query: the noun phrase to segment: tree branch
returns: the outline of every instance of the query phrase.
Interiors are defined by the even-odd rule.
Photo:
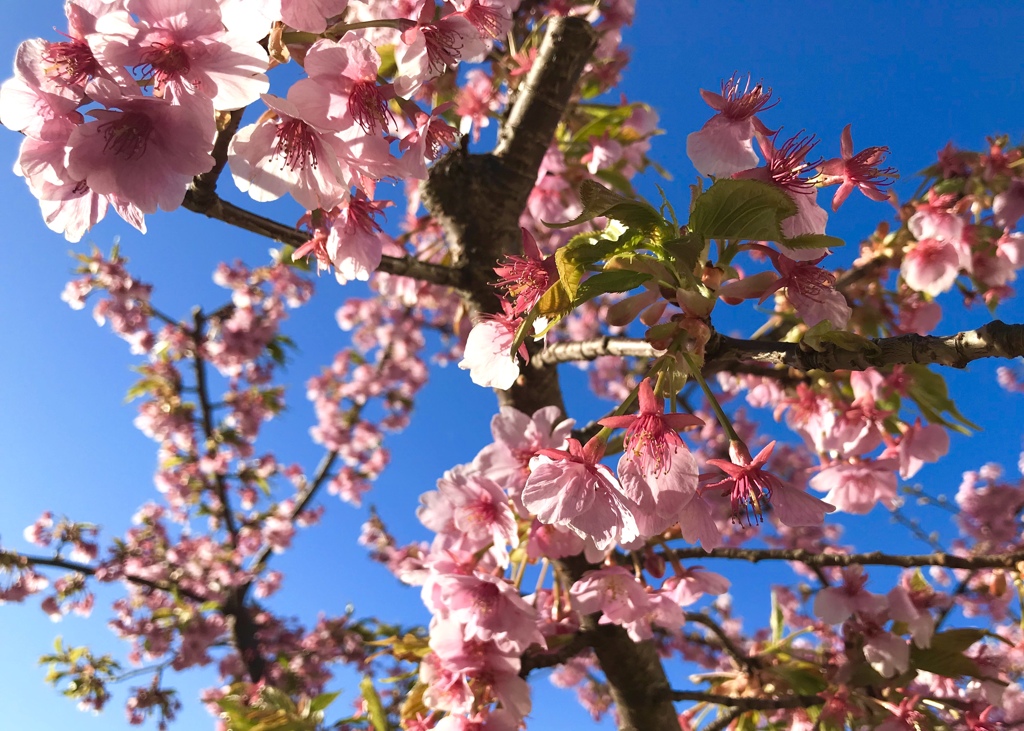
[[[1024,559],[1024,550],[1000,554],[981,554],[973,556],[959,556],[947,553],[908,555],[895,555],[876,552],[844,554],[815,553],[802,549],[764,549],[718,548],[708,552],[700,548],[673,549],[675,557],[682,559],[712,559],[743,560],[755,563],[763,561],[790,561],[802,563],[810,567],[844,567],[856,565],[880,565],[906,568],[926,566],[937,566],[953,569],[971,570],[989,568],[1016,569]]]
[[[224,200],[214,194],[201,200],[194,197],[190,190],[183,204],[185,208],[244,230],[296,247],[308,242],[309,236],[296,228],[259,215]],[[434,284],[460,289],[464,288],[464,275],[461,269],[419,260],[411,256],[395,257],[384,255],[377,270],[395,275],[408,277]]]
[[[696,691],[672,690],[670,695],[675,702],[688,701],[732,707],[743,711],[770,710],[815,706],[824,704],[823,699],[815,695],[804,695],[784,696],[776,698],[749,697],[745,696],[739,697]]]
[[[21,567],[36,566],[58,568],[75,572],[88,576],[95,576],[99,568],[84,564],[64,559],[58,557],[50,558],[19,553],[14,551],[1,550],[0,555],[0,566],[13,565]],[[171,582],[165,583],[150,580],[124,573],[120,573],[118,578],[131,584],[162,592],[175,593],[196,602],[203,603],[210,598],[200,596]]]
[[[736,645],[721,626],[707,615],[700,612],[685,612],[684,617],[687,621],[694,622],[708,628],[717,638],[720,644],[736,662],[741,668],[751,672],[761,666],[758,658],[749,655]]]
[[[338,451],[328,451],[323,456],[315,472],[312,480],[289,514],[288,519],[292,523],[306,509],[325,482],[338,456]],[[269,543],[262,546],[254,558],[249,571],[255,577],[264,569],[272,553],[272,547]],[[243,586],[243,599],[252,583],[252,578]]]
[[[201,340],[205,338],[204,327],[206,320],[198,308],[193,312],[193,336],[195,347],[192,358],[196,382],[196,391],[200,406],[201,425],[205,441],[204,447],[206,456],[212,459],[216,456],[216,442],[214,433],[213,414],[207,386],[205,363],[202,353],[202,345]],[[214,490],[220,503],[220,512],[229,535],[232,548],[237,549],[239,538],[238,530],[229,501],[226,481],[222,474],[217,474],[214,479]]]
[[[590,647],[591,636],[585,631],[577,631],[568,642],[552,651],[544,650],[537,648],[531,648],[521,657],[521,667],[519,675],[524,678],[533,670],[561,665]]]
[[[499,144],[493,154],[471,154],[461,149],[452,151],[436,162],[421,189],[422,202],[445,231],[451,252],[465,273],[464,299],[476,312],[500,312],[492,267],[503,255],[523,251],[519,220],[537,177],[538,169],[598,40],[595,30],[580,17],[552,18],[531,70],[499,134]],[[584,618],[584,625],[619,711],[619,728],[623,731],[678,731],[679,723],[668,693],[670,687],[653,642],[635,643],[620,626],[598,624],[593,617]],[[500,401],[528,414],[549,405],[565,410],[556,368],[527,363],[514,387],[498,394]],[[570,582],[592,568],[581,556],[554,563]]]
[[[754,363],[795,368],[803,372],[812,371],[862,370],[901,364],[937,364],[962,369],[975,360],[992,357],[1009,359],[1024,356],[1024,324],[1008,324],[995,320],[977,329],[946,336],[922,336],[914,334],[872,339],[875,349],[846,350],[833,343],[822,343],[823,351],[812,350],[800,343],[772,342],[736,339],[716,333],[706,346],[705,370],[724,370],[718,365],[724,362]],[[644,340],[618,337],[602,337],[589,340],[553,343],[534,356],[538,366],[563,362],[594,359],[606,355],[654,357],[661,353]]]

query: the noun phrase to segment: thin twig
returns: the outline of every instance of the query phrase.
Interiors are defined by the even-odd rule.
[[[772,710],[790,708],[796,708],[820,705],[824,703],[823,699],[815,695],[798,695],[773,698],[722,695],[700,691],[685,691],[672,689],[671,694],[672,699],[677,702],[688,701],[734,707],[743,711],[760,710]]]
[[[699,612],[684,612],[684,618],[688,621],[700,624],[709,629],[717,638],[722,646],[741,668],[750,671],[756,670],[761,666],[758,658],[749,655],[736,645],[721,626],[706,614]]]
[[[12,565],[24,567],[28,566],[58,568],[75,572],[88,576],[95,576],[101,567],[96,567],[56,557],[52,558],[25,554],[13,551],[0,551],[0,566]],[[117,578],[128,583],[158,591],[177,594],[197,602],[209,601],[209,597],[200,596],[171,582],[164,583],[143,578],[124,573],[120,573]]]
[[[202,428],[205,438],[206,457],[212,458],[216,456],[216,445],[211,404],[209,397],[205,366],[205,361],[202,355],[202,345],[200,341],[205,337],[204,330],[205,319],[200,310],[196,309],[193,315],[195,348],[192,357],[196,381],[196,391],[200,406]],[[239,534],[228,497],[227,485],[223,475],[218,473],[214,479],[214,486],[217,497],[221,504],[220,513],[230,537],[232,546],[238,548]]]

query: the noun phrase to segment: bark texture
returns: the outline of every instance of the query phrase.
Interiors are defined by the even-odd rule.
[[[461,272],[467,304],[480,314],[498,312],[493,267],[505,254],[521,252],[522,238],[518,222],[536,180],[540,165],[597,42],[596,32],[580,18],[558,18],[551,21],[536,60],[500,132],[498,145],[492,154],[469,154],[463,150],[455,150],[435,164],[420,191],[426,208],[443,227]],[[584,622],[584,632],[605,673],[619,712],[619,727],[624,731],[676,731],[680,728],[666,675],[652,643],[634,643],[620,626],[599,625],[589,616]],[[528,414],[552,404],[565,411],[555,365],[533,359],[511,390],[497,394],[500,401]],[[562,562],[558,569],[570,582],[592,567],[580,558]]]

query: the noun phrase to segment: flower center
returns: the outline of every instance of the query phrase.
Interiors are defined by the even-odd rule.
[[[154,129],[154,125],[151,119],[141,112],[123,112],[118,118],[102,124],[98,127],[105,139],[104,151],[111,151],[114,155],[127,160],[133,160],[141,157],[145,154],[150,137]]]
[[[744,121],[773,106],[770,102],[772,91],[769,87],[766,91],[759,82],[751,89],[749,76],[742,90],[740,86],[740,80],[736,75],[722,84],[722,96],[726,99],[726,103],[720,114],[733,121]]]
[[[813,135],[801,138],[799,134],[783,142],[781,147],[777,148],[768,163],[768,171],[774,183],[780,187],[796,192],[809,193],[815,188],[809,178],[801,177],[806,173],[815,171],[821,160],[809,163],[805,161],[806,156],[818,142]]]
[[[284,166],[293,170],[304,169],[308,167],[315,169],[318,163],[317,158],[316,136],[313,130],[304,122],[299,119],[289,119],[278,124],[277,131],[273,145],[273,157],[280,157]]]
[[[159,90],[169,81],[180,79],[186,76],[191,69],[191,62],[185,50],[179,45],[173,42],[167,43],[154,42],[142,56],[142,62],[134,68],[144,76],[152,76],[154,80],[154,89]]]
[[[474,0],[462,15],[484,35],[497,40],[504,32],[503,31],[510,19],[498,8],[481,5],[478,0]]]
[[[439,75],[444,72],[446,67],[455,65],[459,60],[461,47],[459,34],[453,31],[443,29],[438,26],[428,25],[421,28],[424,37],[429,68],[434,75]]]
[[[43,59],[50,65],[46,69],[47,75],[61,80],[69,85],[79,85],[85,83],[91,76],[96,76],[100,69],[99,65],[87,43],[83,41],[71,40],[73,41],[53,43],[49,45],[43,55]]]
[[[360,81],[355,83],[349,95],[348,104],[348,111],[357,124],[368,134],[377,134],[378,127],[389,128],[395,125],[395,120],[379,87],[374,81]]]

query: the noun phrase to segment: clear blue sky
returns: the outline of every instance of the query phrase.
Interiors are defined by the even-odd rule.
[[[1024,130],[1018,30],[1024,23],[1024,7],[1017,3],[848,3],[640,2],[636,25],[626,36],[635,56],[622,87],[631,100],[648,101],[659,110],[666,135],[655,140],[653,156],[675,175],[667,195],[681,204],[695,175],[685,156],[685,135],[699,127],[711,113],[696,93],[737,71],[763,78],[782,102],[765,117],[770,125],[817,133],[825,156],[837,155],[839,132],[851,122],[856,145],[889,145],[893,164],[907,177],[897,188],[904,194],[913,189],[912,173],[929,164],[946,141],[977,149],[988,134],[1007,133],[1019,141]],[[0,291],[4,298],[0,328],[0,534],[4,546],[24,548],[20,531],[46,509],[103,524],[107,538],[125,530],[136,507],[152,495],[153,444],[133,428],[134,407],[123,403],[133,361],[122,341],[95,326],[87,312],[73,312],[58,298],[72,266],[67,242],[43,227],[36,204],[18,178],[2,174],[4,260],[0,270]],[[417,498],[447,466],[468,460],[489,440],[487,425],[495,404],[491,393],[471,386],[465,373],[452,368],[434,372],[411,429],[389,442],[395,460],[369,497],[403,540],[424,535],[412,517]],[[359,615],[382,614],[386,619],[427,620],[416,590],[402,589],[382,570],[367,563],[355,541],[365,513],[327,498],[329,509],[322,526],[298,536],[294,550],[275,562],[289,577],[273,606],[311,622],[321,610],[338,614],[351,602]],[[75,250],[94,243],[106,250],[117,235],[138,276],[157,285],[154,300],[165,312],[184,314],[195,302],[214,307],[224,299],[209,277],[217,261],[239,258],[261,264],[271,243],[181,211],[151,217],[146,238],[111,219],[100,224]],[[82,714],[43,683],[44,670],[34,663],[59,632],[69,642],[120,652],[122,646],[104,629],[110,590],[101,592],[93,618],[52,624],[35,605],[0,608],[0,716],[3,728],[127,729],[118,696],[101,717]],[[266,434],[281,459],[313,466],[320,454],[306,436],[313,414],[300,385],[345,342],[332,314],[348,291],[323,278],[315,303],[294,315],[287,332],[300,344],[286,377],[299,387],[288,397],[289,411]],[[1012,404],[993,384],[993,364],[978,364],[950,378],[966,414],[986,427],[981,436],[954,439],[953,458],[940,469],[927,469],[918,477],[933,491],[955,492],[960,471],[998,460],[1013,470],[1020,448],[1020,431],[1010,414],[989,404]],[[11,4],[0,31],[0,58],[12,59],[19,40],[36,35],[54,39],[65,23],[58,0]],[[533,729],[586,720],[573,699],[539,680]],[[855,195],[830,223],[829,233],[857,242],[887,210]],[[213,682],[213,673],[195,672],[178,677],[186,707],[179,728],[208,728],[212,722],[194,700],[196,689]],[[747,570],[737,584],[737,606],[750,607],[752,622],[767,616],[767,581]],[[854,522],[863,548],[892,547],[889,517],[880,510]],[[943,318],[942,332],[983,324],[988,313],[980,309]],[[0,136],[0,158],[6,169],[14,160],[19,137],[5,130]],[[583,419],[597,412],[576,389],[568,399]],[[1024,322],[1024,307],[1014,300],[998,314],[1007,321]],[[298,216],[294,204],[282,203],[269,210],[286,222]],[[351,684],[338,702],[339,712],[356,694]]]

